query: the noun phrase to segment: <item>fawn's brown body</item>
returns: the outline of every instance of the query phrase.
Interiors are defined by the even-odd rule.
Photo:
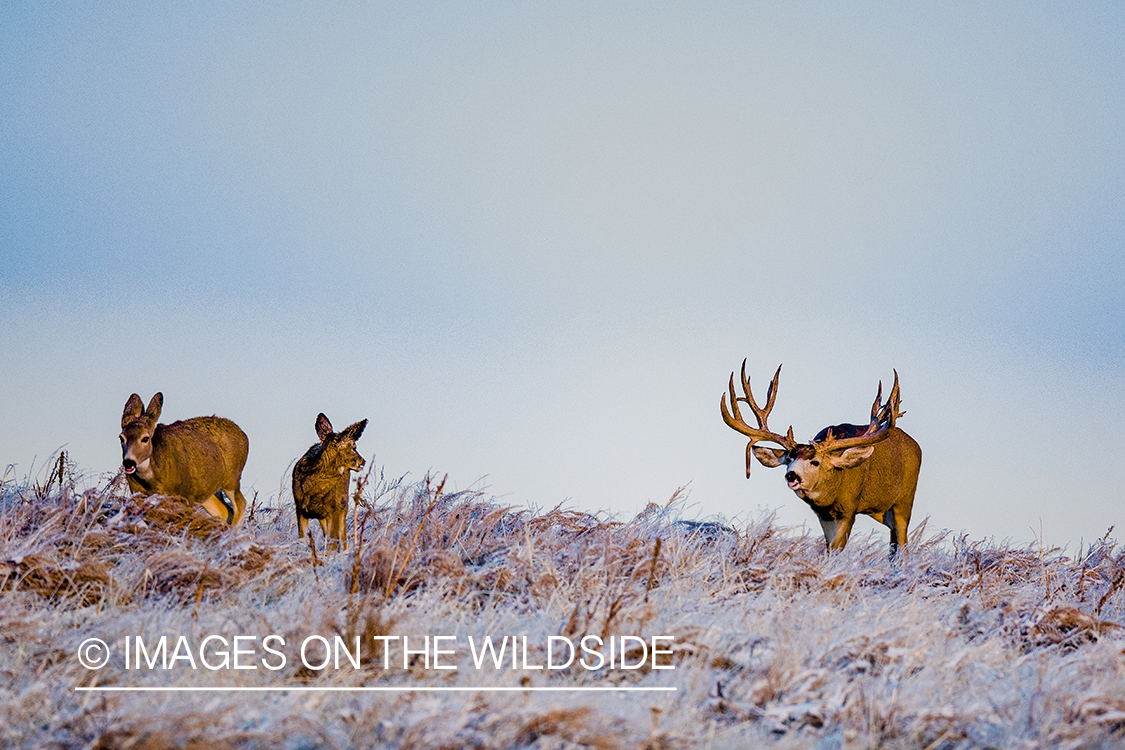
[[[299,536],[305,537],[309,520],[318,519],[327,539],[338,540],[346,550],[346,520],[350,471],[360,471],[366,463],[354,447],[367,423],[366,419],[351,425],[339,433],[333,433],[330,421],[322,412],[317,418],[315,428],[320,442],[310,447],[294,466],[292,475]],[[334,549],[336,542],[331,540],[330,544]]]

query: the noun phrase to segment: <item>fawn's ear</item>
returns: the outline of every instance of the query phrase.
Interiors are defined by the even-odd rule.
[[[123,411],[121,425],[123,428],[136,419],[143,413],[143,403],[138,394],[134,393],[128,399]]]
[[[327,416],[323,413],[319,413],[316,420],[315,429],[317,435],[321,442],[324,442],[333,432],[332,426]]]
[[[364,419],[351,425],[341,432],[341,435],[353,442],[357,441],[362,434],[367,423],[368,419]]]
[[[155,424],[159,418],[162,410],[163,397],[161,392],[157,392],[150,401],[145,413],[145,417]]]

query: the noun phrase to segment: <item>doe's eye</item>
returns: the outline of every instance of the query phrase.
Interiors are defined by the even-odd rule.
[[[810,462],[812,466],[819,466],[820,464],[821,463],[817,460],[812,460]]]
[[[144,436],[141,440],[142,443],[146,443],[149,442],[149,438],[148,436]]]

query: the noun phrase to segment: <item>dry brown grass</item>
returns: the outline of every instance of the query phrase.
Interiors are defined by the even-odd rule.
[[[680,494],[625,521],[559,508],[544,513],[503,507],[479,493],[442,493],[440,482],[396,483],[368,479],[359,495],[349,551],[327,555],[296,539],[292,508],[258,508],[233,531],[171,498],[129,498],[118,484],[85,490],[65,460],[52,468],[51,479],[4,486],[0,506],[0,746],[35,748],[490,748],[871,747],[1120,747],[1125,742],[1125,556],[1108,536],[1071,558],[1054,549],[1020,549],[916,530],[904,560],[888,562],[884,535],[855,539],[846,551],[828,558],[817,535],[797,535],[764,517],[740,526],[680,521]],[[420,662],[385,671],[376,635],[484,637],[529,636],[529,660],[542,663],[547,636],[673,635],[675,670],[475,670],[464,647],[451,660],[459,670],[437,673]],[[361,668],[315,671],[292,659],[280,670],[125,670],[117,660],[101,671],[86,671],[75,658],[80,642],[98,636],[120,651],[126,637],[202,637],[279,634],[291,645],[311,634],[362,639]],[[78,685],[125,686],[674,686],[675,693],[309,693],[86,693]]]

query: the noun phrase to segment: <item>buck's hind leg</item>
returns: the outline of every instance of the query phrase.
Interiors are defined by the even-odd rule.
[[[908,511],[905,512],[893,506],[882,515],[882,522],[890,531],[890,557],[895,558],[900,550],[905,551],[906,544],[908,539],[907,532],[910,515]]]
[[[910,497],[905,507],[901,504],[895,512],[895,519],[897,534],[902,549],[905,553],[908,542],[908,527],[911,516],[911,509],[913,498]]]
[[[893,507],[883,513],[880,522],[890,530],[890,550],[889,557],[894,559],[900,547],[900,541],[905,541],[900,536],[896,514]]]

